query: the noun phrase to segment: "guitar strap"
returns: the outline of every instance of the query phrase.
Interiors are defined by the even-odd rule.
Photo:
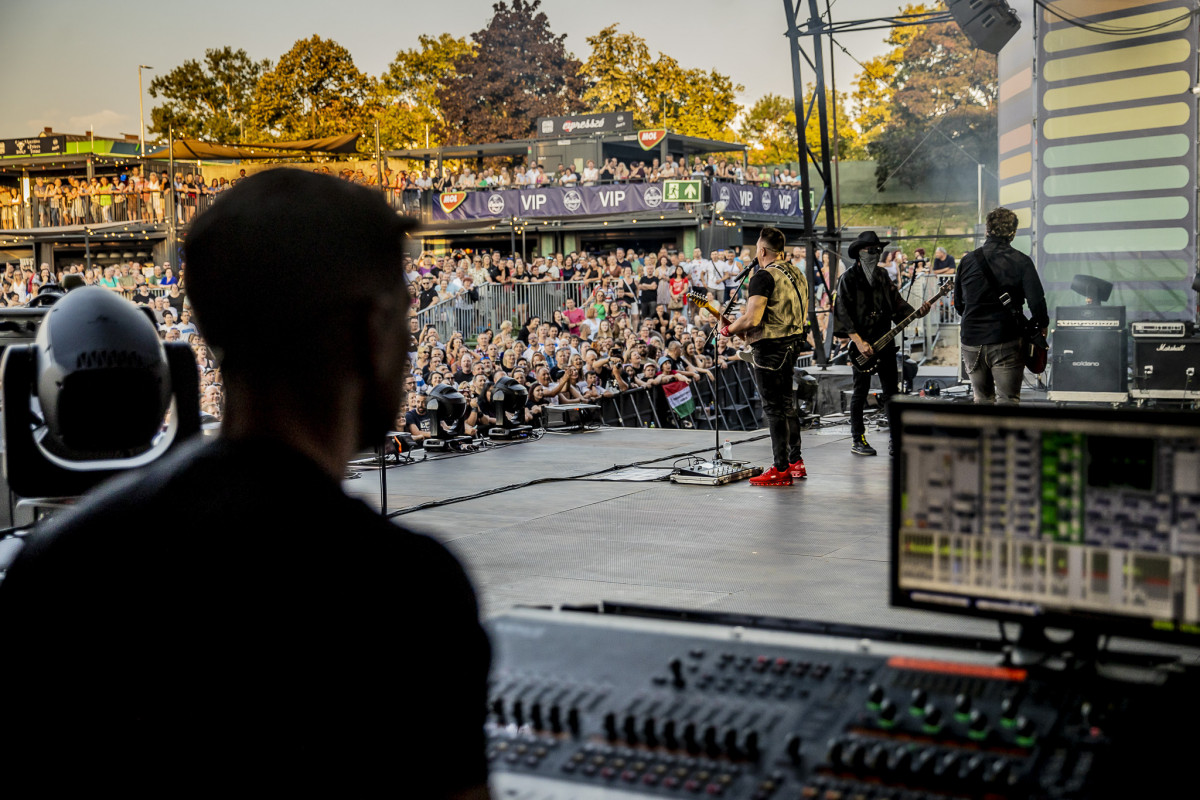
[[[786,262],[774,262],[771,266],[776,266],[786,275],[794,289],[798,298],[801,311],[802,325],[802,332],[807,332],[809,328],[808,317],[807,298],[805,293],[801,291],[795,277],[792,273],[792,266]]]
[[[1020,306],[1015,305],[1010,294],[1002,288],[990,267],[989,261],[982,247],[974,251],[976,261],[991,288],[997,295],[1002,304],[1016,320],[1021,329],[1023,335],[1029,321]]]

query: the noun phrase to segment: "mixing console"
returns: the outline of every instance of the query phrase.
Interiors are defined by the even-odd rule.
[[[491,632],[497,655],[490,693],[488,753],[496,796],[510,800],[554,800],[623,797],[734,797],[761,800],[855,800],[960,797],[1003,798],[1108,796],[1123,761],[1118,733],[1130,713],[1134,696],[1148,689],[1103,681],[997,666],[997,655],[844,638],[735,629],[729,627],[569,613],[519,611],[492,621]]]

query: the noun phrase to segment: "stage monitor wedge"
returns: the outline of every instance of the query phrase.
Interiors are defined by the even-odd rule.
[[[946,4],[950,12],[974,47],[992,54],[998,54],[1019,29],[1021,24],[1016,12],[1003,0],[947,0]]]

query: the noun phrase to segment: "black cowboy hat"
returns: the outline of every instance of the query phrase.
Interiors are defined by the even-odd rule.
[[[861,249],[865,247],[879,247],[881,249],[890,243],[889,241],[881,241],[873,230],[868,230],[859,234],[855,241],[851,243],[848,249],[848,255],[851,260],[857,260],[858,254]]]

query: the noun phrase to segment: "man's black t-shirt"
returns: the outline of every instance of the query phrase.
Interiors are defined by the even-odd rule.
[[[186,445],[145,469],[118,477],[34,533],[0,585],[5,649],[21,666],[11,673],[1,737],[10,780],[30,775],[48,754],[86,775],[91,765],[135,795],[188,781],[190,786],[251,781],[292,792],[332,779],[355,786],[347,794],[365,794],[403,775],[405,795],[432,798],[486,781],[483,728],[490,650],[470,583],[456,559],[434,539],[408,532],[343,493],[339,483],[304,456],[274,441],[218,441]]]
[[[438,301],[438,294],[435,288],[422,289],[419,294],[419,299],[418,306],[419,310],[423,310]]]
[[[748,291],[748,296],[761,296],[769,299],[773,291],[775,284],[775,279],[768,269],[758,269],[750,280]]]
[[[656,277],[643,275],[638,280],[640,300],[643,303],[653,303],[657,302],[657,284],[658,282]]]
[[[428,412],[421,413],[411,410],[405,414],[405,425],[415,425],[421,431],[427,433],[432,433],[432,419]]]
[[[468,382],[473,378],[473,374],[464,372],[460,369],[453,374],[453,382],[456,386],[463,382]]]

